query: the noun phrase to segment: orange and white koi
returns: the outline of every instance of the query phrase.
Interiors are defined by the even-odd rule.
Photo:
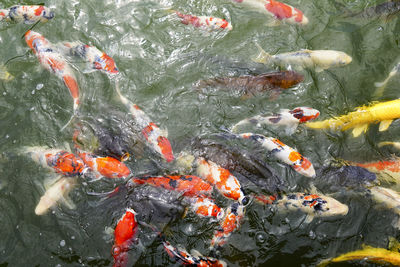
[[[81,42],[77,41],[75,42],[65,42],[58,47],[68,55],[77,56],[87,61],[89,65],[87,71],[87,72],[97,70],[101,70],[109,74],[118,74],[119,72],[114,60],[108,55],[104,52],[101,51],[96,47],[84,44]]]
[[[174,161],[174,157],[171,145],[167,137],[167,132],[162,130],[155,124],[151,120],[137,105],[133,103],[121,94],[117,80],[116,85],[116,91],[121,101],[127,108],[131,113],[135,119],[136,125],[140,130],[145,140],[147,145],[154,151],[160,155],[168,162]]]
[[[292,167],[295,171],[305,176],[310,177],[315,177],[315,172],[314,168],[312,164],[308,159],[292,148],[283,143],[277,138],[267,137],[259,134],[247,133],[239,134],[239,136],[245,139],[250,139],[257,142],[261,143],[262,147],[266,148],[269,152],[273,153],[275,157]]]
[[[278,126],[285,126],[287,134],[292,134],[300,123],[303,123],[314,119],[318,117],[320,113],[318,110],[308,107],[297,107],[292,110],[286,109],[281,109],[278,113],[271,116],[267,116],[259,115],[243,120],[236,124],[232,127],[232,131],[235,132],[239,126],[249,123],[254,124],[259,127],[263,124]]]
[[[302,25],[306,25],[309,21],[302,11],[292,6],[273,0],[233,0],[239,3],[242,3],[257,11],[268,15],[273,16],[276,21],[277,22],[271,25],[275,25],[281,22],[285,22],[291,24]]]
[[[262,195],[258,195],[254,197],[255,200],[265,205],[276,205],[279,210],[284,211],[282,210],[293,211],[300,210],[308,215],[308,219],[309,223],[314,217],[328,217],[341,215],[342,217],[348,213],[348,206],[340,202],[333,198],[323,195],[319,194],[299,193],[290,193],[285,195],[279,194],[270,196]]]
[[[224,210],[215,204],[213,200],[207,197],[196,197],[192,198],[186,197],[186,201],[190,203],[190,209],[196,214],[200,216],[209,217],[215,218],[215,219],[219,220],[223,218],[224,216]]]
[[[61,177],[45,191],[44,195],[40,199],[40,200],[35,209],[35,215],[42,215],[46,213],[49,209],[53,207],[59,202],[61,202],[71,209],[75,208],[75,206],[71,200],[68,197],[69,192],[76,186],[77,182],[77,178],[65,177]]]
[[[384,181],[399,183],[400,183],[400,159],[396,158],[395,159],[384,161],[379,161],[363,163],[350,162],[351,165],[354,165],[365,168],[370,171],[376,174],[377,174],[379,180]]]
[[[43,67],[61,79],[69,90],[72,97],[74,101],[74,113],[76,113],[79,105],[79,87],[76,78],[72,69],[67,62],[63,55],[56,50],[54,45],[49,42],[44,36],[36,32],[30,30],[26,32],[25,37],[26,42],[36,55],[39,61]]]
[[[206,257],[200,254],[198,251],[194,250],[191,251],[190,255],[186,250],[173,247],[168,241],[164,240],[163,242],[163,246],[166,251],[170,256],[172,258],[184,265],[196,266],[201,267],[223,267],[227,266],[225,262],[224,261],[209,257]]]
[[[122,267],[128,265],[128,252],[130,248],[131,244],[137,233],[138,227],[135,217],[136,213],[133,209],[128,208],[125,213],[118,222],[114,232],[114,244],[112,248],[112,253],[114,260],[113,267]]]
[[[235,202],[226,210],[224,219],[220,223],[221,229],[214,232],[213,237],[211,241],[211,249],[217,248],[223,246],[226,242],[227,239],[232,233],[234,231],[240,227],[241,220],[243,219],[245,211],[245,206],[237,202]]]
[[[197,174],[212,185],[215,185],[219,192],[226,197],[234,200],[239,201],[239,203],[247,202],[248,201],[243,192],[240,184],[237,178],[233,175],[228,170],[221,167],[217,164],[211,161],[208,161],[200,156],[196,161],[197,170]]]
[[[17,5],[11,7],[7,9],[0,9],[0,21],[15,22],[28,24],[32,24],[38,22],[46,22],[54,17],[54,12],[50,8],[40,5],[29,5],[31,6],[23,5]]]
[[[192,197],[196,197],[206,195],[210,195],[212,192],[212,186],[203,180],[199,177],[191,175],[186,175],[170,176],[166,176],[152,177],[134,178],[130,179],[127,185],[128,187],[137,184],[149,184],[157,187],[161,187],[170,190],[178,191],[183,193],[183,196]]]
[[[182,14],[181,12],[175,11],[176,14],[181,18],[182,18],[181,22],[186,25],[190,24],[194,26],[194,27],[203,28],[207,28],[211,30],[219,30],[223,29],[232,30],[233,28],[231,24],[227,21],[224,19],[212,17],[204,16],[196,16],[188,14]]]
[[[90,153],[82,152],[77,153],[88,168],[90,174],[93,174],[97,178],[105,177],[108,178],[124,178],[128,177],[131,173],[128,167],[122,162],[112,157],[100,157]]]
[[[23,150],[26,153],[36,162],[42,166],[62,175],[70,177],[80,175],[85,172],[86,167],[82,159],[67,151],[59,149],[51,149],[43,147],[24,147]]]

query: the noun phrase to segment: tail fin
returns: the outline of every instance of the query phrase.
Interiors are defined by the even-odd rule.
[[[328,119],[329,120],[320,121],[310,122],[306,122],[305,125],[306,126],[313,129],[325,129],[330,128],[332,124],[332,120]]]
[[[121,94],[119,87],[119,82],[117,78],[115,81],[115,90],[121,102],[125,105],[129,105],[129,101],[130,102],[126,97]]]
[[[259,51],[259,54],[255,57],[252,58],[252,61],[265,64],[269,62],[271,58],[271,55],[263,50],[263,48],[257,43],[255,43],[255,44]]]
[[[387,145],[391,145],[396,148],[399,149],[400,149],[400,142],[385,141],[383,142],[378,143],[378,147],[386,146]]]

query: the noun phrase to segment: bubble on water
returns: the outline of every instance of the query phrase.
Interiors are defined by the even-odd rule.
[[[63,247],[64,247],[66,242],[64,241],[66,240],[61,240],[60,242],[60,246]]]
[[[40,231],[39,236],[42,236],[42,233]]]
[[[75,236],[71,236],[71,239],[74,240],[75,238]]]
[[[36,108],[34,107],[32,107],[31,106],[30,111],[32,111]]]
[[[41,83],[40,83],[36,85],[36,90],[38,90],[42,89],[44,85]]]
[[[8,94],[5,92],[3,92],[4,97],[6,95]]]
[[[10,137],[7,133],[5,137],[7,139]]]
[[[35,90],[32,90],[31,94],[34,95],[35,94]]]
[[[16,142],[16,140],[13,140],[12,143],[15,144]]]
[[[259,232],[255,234],[256,243],[257,245],[261,245],[265,243],[267,239],[267,234],[264,232]]]
[[[312,230],[309,232],[309,236],[311,239],[315,239],[316,237],[315,231],[314,233]]]

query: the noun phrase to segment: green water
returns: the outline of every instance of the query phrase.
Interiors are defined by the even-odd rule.
[[[302,10],[311,22],[305,27],[285,25],[268,28],[265,16],[228,0],[194,1],[148,1],[100,0],[68,1],[44,1],[57,15],[52,21],[34,28],[52,42],[79,40],[96,46],[114,58],[121,72],[121,85],[123,93],[146,112],[158,125],[167,129],[175,154],[187,147],[191,139],[201,134],[217,133],[245,118],[262,113],[300,106],[309,106],[320,110],[322,119],[347,112],[375,100],[390,100],[399,97],[397,85],[399,78],[393,78],[381,99],[373,99],[374,82],[383,80],[399,58],[399,21],[397,15],[387,20],[377,17],[339,18],[344,11],[332,1],[289,0],[285,2]],[[19,24],[3,24],[0,28],[0,58],[3,62],[20,55],[6,65],[15,80],[0,83],[0,266],[111,266],[113,261],[111,254],[112,236],[105,231],[106,226],[113,228],[129,201],[123,196],[108,202],[100,193],[112,190],[116,184],[107,181],[89,182],[80,181],[80,186],[70,195],[78,208],[71,211],[62,206],[43,216],[35,216],[34,210],[44,190],[43,182],[55,176],[16,152],[24,146],[44,146],[62,148],[71,143],[72,130],[59,131],[72,114],[72,100],[68,91],[59,79],[42,68],[21,36],[30,26]],[[389,210],[375,205],[367,196],[343,189],[333,196],[350,207],[346,217],[331,219],[318,219],[306,224],[302,213],[284,214],[252,203],[248,208],[241,228],[233,234],[219,257],[232,266],[313,266],[323,259],[361,248],[361,244],[387,248],[388,236],[400,237],[399,232],[391,225],[398,217]],[[350,65],[318,73],[312,70],[299,70],[305,77],[304,82],[284,92],[272,102],[268,94],[242,100],[236,93],[212,88],[197,91],[193,86],[200,79],[271,71],[274,67],[255,64],[249,59],[257,53],[255,41],[270,53],[296,51],[302,49],[328,49],[344,51],[354,58]],[[399,122],[394,122],[387,132],[380,133],[373,125],[366,134],[355,139],[349,133],[315,131],[301,127],[290,137],[281,132],[258,129],[258,133],[274,135],[309,158],[317,170],[338,158],[362,162],[387,158],[395,151],[377,148],[379,141],[398,140]],[[103,72],[82,73],[83,62],[74,62],[81,91],[81,114],[106,117],[115,111],[126,112],[115,97],[113,84]],[[171,242],[208,255],[208,243],[217,225],[189,214],[185,219],[172,221],[168,235]],[[159,243],[141,233],[142,241],[130,253],[132,264],[157,266],[177,265],[163,250]],[[230,32],[209,32],[181,24],[168,7],[187,13],[227,18],[235,28]],[[301,191],[308,187],[310,180],[299,175],[274,160],[270,160],[271,167],[290,184],[289,191]],[[336,1],[347,5],[350,11],[357,12],[383,1]],[[149,153],[127,163],[133,172],[147,168],[144,162]],[[9,7],[17,2],[1,1],[1,7]],[[324,194],[327,189],[322,185],[319,189]]]

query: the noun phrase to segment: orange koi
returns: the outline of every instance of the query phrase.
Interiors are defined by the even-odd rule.
[[[124,178],[128,177],[131,173],[128,167],[122,162],[112,157],[101,157],[88,153],[80,152],[79,155],[82,159],[86,166],[88,166],[89,170],[94,174],[96,178],[104,177],[109,178]]]

